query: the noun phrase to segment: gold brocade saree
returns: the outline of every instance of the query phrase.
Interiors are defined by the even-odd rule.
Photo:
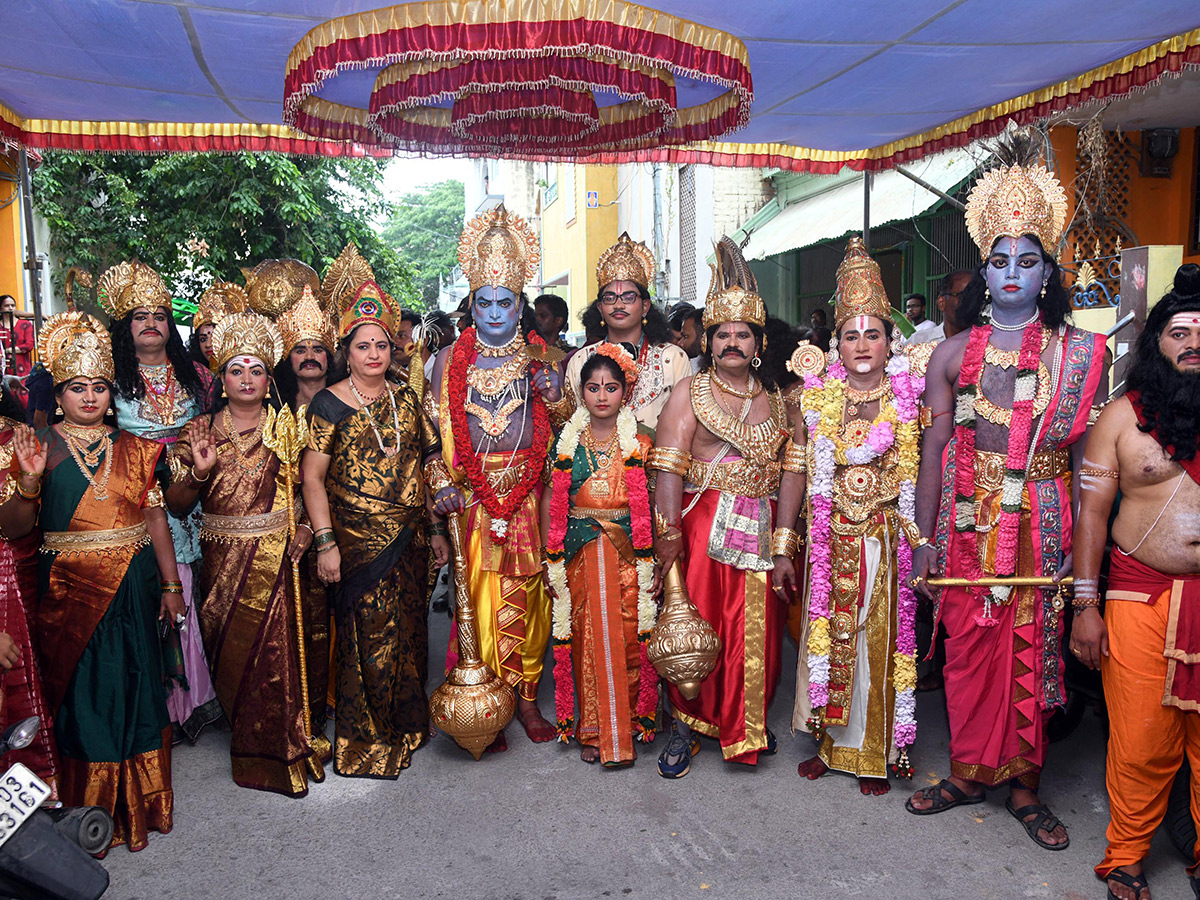
[[[325,483],[334,530],[341,556],[341,581],[329,590],[336,621],[335,675],[337,682],[334,767],[339,774],[394,778],[410,764],[412,752],[428,737],[428,706],[425,691],[428,657],[426,605],[427,549],[411,540],[424,512],[423,456],[439,447],[437,434],[409,387],[392,387],[400,423],[400,435],[395,435],[387,395],[361,409],[354,409],[325,389],[312,402],[309,449],[331,457]],[[371,424],[372,418],[386,446],[399,445],[393,456],[382,451]]]
[[[308,791],[305,760],[312,752],[304,732],[298,644],[293,605],[291,564],[286,555],[288,531],[285,483],[277,456],[257,440],[242,459],[231,439],[214,429],[212,435],[219,461],[201,492],[203,565],[198,584],[199,621],[218,699],[231,727],[232,775],[239,786],[303,797]],[[176,455],[186,468],[193,464],[189,433],[185,429],[176,446]]]

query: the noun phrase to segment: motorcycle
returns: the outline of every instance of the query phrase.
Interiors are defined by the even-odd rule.
[[[92,855],[105,852],[110,845],[114,828],[112,819],[106,810],[96,807],[41,809],[50,796],[50,788],[22,763],[14,763],[0,777],[0,900],[95,900],[104,894],[109,884],[108,872]],[[26,748],[35,738],[40,723],[38,717],[29,717],[10,726],[0,736],[0,757],[9,750]]]

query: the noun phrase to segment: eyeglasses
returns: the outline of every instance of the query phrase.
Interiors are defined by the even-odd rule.
[[[615,306],[619,300],[621,306],[632,306],[642,298],[637,291],[629,291],[618,295],[612,292],[608,292],[601,294],[599,300],[602,305],[608,307]]]

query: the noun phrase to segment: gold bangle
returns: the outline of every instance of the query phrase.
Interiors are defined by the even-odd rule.
[[[789,439],[781,464],[782,470],[800,474],[804,474],[807,470],[807,461],[804,447],[796,445],[793,440]]]
[[[40,481],[35,491],[27,492],[18,479],[15,483],[15,487],[18,494],[22,499],[28,502],[36,502],[40,497],[42,489]]]
[[[677,448],[656,446],[650,450],[645,464],[646,468],[681,476],[686,476],[692,461],[691,454],[687,451]]]
[[[790,559],[795,556],[799,543],[799,535],[794,529],[782,527],[776,527],[772,533],[771,550],[771,556],[782,556]]]
[[[423,472],[426,483],[430,491],[435,494],[444,488],[453,486],[453,481],[450,476],[449,471],[441,455],[430,458],[424,465]]]
[[[206,478],[201,479],[196,475],[194,463],[189,470],[189,474],[192,480],[200,485],[206,483],[211,479],[212,475],[211,470]]]
[[[1072,607],[1077,611],[1089,608],[1098,608],[1101,602],[1101,598],[1097,595],[1096,596],[1087,598],[1081,598],[1077,596],[1072,599]]]

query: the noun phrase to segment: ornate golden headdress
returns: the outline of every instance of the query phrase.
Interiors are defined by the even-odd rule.
[[[985,259],[999,237],[1036,236],[1047,254],[1057,255],[1057,246],[1066,223],[1067,211],[1067,194],[1057,177],[1037,161],[1039,147],[1028,132],[1018,131],[996,145],[995,150],[1003,165],[985,173],[973,188],[968,198],[965,216],[968,231]]]
[[[646,289],[653,279],[656,267],[654,256],[643,242],[634,242],[627,232],[623,232],[615,244],[602,253],[597,264],[596,274],[599,290],[616,281],[631,281]]]
[[[860,236],[854,236],[849,240],[845,256],[836,273],[837,293],[834,318],[836,332],[846,320],[856,316],[873,316],[887,322],[892,322],[891,307],[883,285],[879,265],[870,257]]]
[[[345,296],[355,294],[362,284],[376,280],[372,268],[360,254],[355,244],[349,242],[339,255],[330,265],[321,283],[319,297],[319,305],[324,310],[340,310]]]
[[[716,263],[709,263],[712,275],[703,316],[703,327],[706,333],[713,325],[724,322],[746,322],[762,327],[766,321],[765,305],[757,290],[756,279],[746,263],[737,244],[727,236],[723,236],[715,247]]]
[[[227,314],[246,311],[248,304],[248,297],[244,288],[234,283],[216,280],[202,295],[197,305],[197,310],[193,318],[192,327],[194,331],[205,325],[214,325]]]
[[[310,286],[305,285],[300,301],[276,320],[283,340],[284,352],[288,353],[301,342],[310,340],[322,343],[330,351],[337,345],[330,317],[320,307]]]
[[[537,275],[540,253],[537,236],[522,218],[507,211],[502,204],[477,216],[468,223],[460,235],[458,250],[458,258],[472,292],[486,285],[506,288],[519,297],[525,285]]]
[[[115,321],[124,318],[137,308],[144,307],[149,309],[164,308],[170,311],[172,303],[171,296],[162,279],[156,271],[139,260],[121,262],[111,267],[103,273],[98,284],[97,301],[101,309]]]
[[[338,330],[339,342],[343,340],[357,327],[364,324],[375,324],[381,327],[390,338],[394,338],[399,311],[393,298],[385,292],[373,281],[368,281],[360,286],[352,296],[348,296],[341,312]]]
[[[312,268],[299,260],[286,259],[268,259],[261,262],[250,272],[246,274],[249,309],[274,319],[299,302],[303,287],[307,284],[315,291],[320,290],[320,279]]]
[[[251,311],[228,314],[217,323],[211,337],[212,354],[209,362],[212,372],[217,373],[235,356],[245,355],[254,357],[262,361],[270,371],[277,365],[283,355],[283,342],[278,327],[269,318]]]
[[[38,341],[37,354],[50,372],[55,385],[77,378],[102,378],[112,383],[115,377],[110,334],[101,323],[92,316],[76,311],[71,311],[53,315],[44,322]]]

